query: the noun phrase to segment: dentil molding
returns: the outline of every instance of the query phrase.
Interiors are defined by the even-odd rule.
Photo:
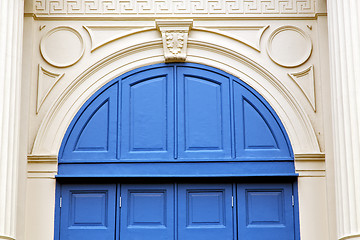
[[[185,61],[186,57],[187,43],[189,32],[193,24],[193,20],[156,20],[156,25],[158,29],[161,33],[162,37],[165,62],[174,62]]]

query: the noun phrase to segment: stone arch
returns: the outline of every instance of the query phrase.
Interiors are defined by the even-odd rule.
[[[72,82],[59,96],[44,117],[36,135],[31,154],[36,155],[57,155],[64,135],[71,121],[77,112],[81,107],[97,90],[116,77],[133,69],[152,64],[163,62],[162,43],[161,39],[154,39],[105,55],[98,56],[98,61],[78,75]],[[271,72],[252,59],[244,55],[219,44],[210,43],[200,39],[188,39],[188,49],[187,62],[197,63],[217,68],[239,78],[250,86],[263,96],[275,111],[281,120],[288,134],[295,154],[300,153],[319,153],[320,151],[316,135],[309,118],[303,108],[282,82]]]

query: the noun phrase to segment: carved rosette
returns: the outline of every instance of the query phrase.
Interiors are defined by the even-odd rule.
[[[187,50],[187,41],[190,29],[191,29],[193,21],[191,20],[157,20],[156,23],[158,30],[161,32],[164,52],[165,62],[181,62],[186,60]]]

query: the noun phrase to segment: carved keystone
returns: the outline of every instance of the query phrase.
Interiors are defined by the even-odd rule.
[[[187,45],[188,35],[191,28],[193,24],[193,20],[156,20],[156,24],[159,31],[161,32],[164,52],[165,62],[178,62],[186,60],[187,50]]]

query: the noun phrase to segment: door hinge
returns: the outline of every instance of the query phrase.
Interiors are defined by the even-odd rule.
[[[234,207],[234,197],[232,195],[232,207]]]
[[[121,208],[122,203],[122,199],[120,195],[119,200],[119,208]]]
[[[294,195],[292,195],[292,206],[294,206]]]
[[[61,209],[62,206],[62,197],[60,197],[60,200],[59,205]]]

